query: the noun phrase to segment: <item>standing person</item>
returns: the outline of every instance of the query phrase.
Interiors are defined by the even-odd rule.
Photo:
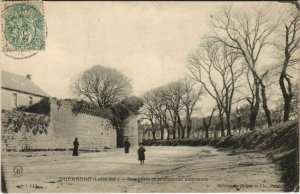
[[[126,138],[125,142],[124,140],[125,153],[129,153],[129,148],[131,144],[130,143],[128,138]]]
[[[137,153],[138,153],[138,160],[140,160],[140,164],[143,165],[144,164],[145,156],[145,151],[146,151],[144,147],[143,149],[143,146],[140,142],[140,146]]]
[[[75,138],[75,141],[73,143],[74,147],[73,152],[73,156],[79,156],[78,149],[79,151],[79,145],[78,138]]]

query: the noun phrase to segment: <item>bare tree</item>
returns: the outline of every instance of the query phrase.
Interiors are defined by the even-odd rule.
[[[148,120],[149,121],[151,125],[151,129],[153,140],[156,140],[156,136],[155,135],[156,131],[155,122],[155,117],[152,111],[151,112],[151,108],[149,108],[149,101],[148,103],[144,103],[144,105],[142,109],[142,113],[143,115],[142,119],[144,120]],[[145,97],[144,100],[146,99]]]
[[[211,37],[216,41],[221,42],[229,47],[237,50],[239,55],[243,57],[251,73],[252,73],[256,89],[254,90],[258,90],[259,85],[261,92],[263,107],[268,125],[271,126],[272,124],[271,114],[269,110],[268,105],[266,94],[266,87],[264,83],[264,78],[268,72],[267,70],[261,74],[259,74],[257,66],[257,62],[260,56],[263,49],[268,45],[273,44],[271,35],[273,34],[277,27],[278,22],[272,22],[272,19],[267,17],[262,10],[260,11],[257,9],[249,14],[245,13],[242,14],[237,12],[233,12],[231,8],[225,9],[222,14],[216,17],[213,17],[213,27],[214,35]],[[256,102],[260,102],[258,101],[259,96],[256,96],[257,99]],[[259,111],[255,110],[254,113]]]
[[[159,123],[161,134],[161,139],[164,139],[164,130],[167,129],[167,134],[169,139],[169,130],[167,120],[167,112],[168,108],[166,104],[167,103],[164,97],[165,97],[164,92],[164,87],[159,87],[154,90],[153,93],[154,98],[153,99],[155,106],[154,105],[155,111],[155,116]]]
[[[196,83],[192,80],[188,78],[183,79],[184,93],[181,98],[184,106],[184,110],[186,114],[186,124],[185,122],[186,130],[186,137],[189,138],[192,127],[192,118],[191,118],[193,113],[196,109],[196,103],[197,103],[199,99],[201,94],[203,94],[202,87],[198,89],[196,89],[195,85]],[[184,138],[185,132],[184,130],[181,137]]]
[[[148,92],[144,95],[145,108],[146,110],[144,114],[145,118],[149,120],[154,118],[158,123],[162,135],[165,129],[167,132],[167,140],[170,136],[171,131],[174,139],[176,138],[176,131],[177,129],[178,138],[185,138],[185,129],[187,129],[187,137],[189,137],[191,131],[192,125],[191,117],[193,113],[196,109],[196,103],[202,93],[202,89],[198,90],[194,87],[195,83],[191,80],[186,78],[184,81],[178,81],[172,82],[164,86],[159,87],[152,90]],[[181,118],[182,113],[185,113],[186,122],[184,127]],[[170,126],[172,124],[172,132]]]
[[[283,120],[284,122],[289,120],[291,107],[291,103],[293,96],[291,77],[288,73],[288,68],[295,64],[299,62],[299,55],[297,55],[297,50],[299,53],[299,39],[300,41],[299,30],[300,27],[299,22],[299,14],[298,10],[292,10],[289,17],[287,22],[284,24],[283,37],[281,37],[284,41],[276,47],[283,53],[282,55],[281,70],[279,78],[279,83],[282,94],[284,101],[284,113]]]
[[[221,74],[223,86],[222,87],[222,95],[224,96],[224,100],[223,107],[226,117],[227,131],[227,135],[231,135],[231,115],[232,109],[233,99],[235,92],[240,86],[238,81],[240,77],[244,74],[244,66],[241,64],[237,64],[238,55],[234,49],[229,48],[222,44],[221,46],[220,44],[221,49],[220,50],[223,62],[219,63],[217,62],[215,67],[220,74]]]
[[[183,88],[184,90],[182,82],[178,81],[170,83],[166,86],[165,92],[165,96],[166,104],[168,106],[169,114],[173,124],[173,139],[177,138],[176,137],[176,131],[177,129],[178,138],[181,138],[182,136],[182,130],[183,128],[181,119],[180,114],[183,108],[182,98],[183,92],[184,94]]]
[[[154,120],[153,126],[151,122],[151,124],[154,130],[156,122],[155,121],[157,121],[161,134],[161,139],[165,138],[164,137],[164,130],[167,129],[168,135],[169,138],[169,128],[167,120],[167,112],[168,108],[166,104],[166,100],[164,98],[164,94],[163,87],[159,87],[146,93],[143,99],[145,107],[146,110],[144,114],[149,121],[150,116],[152,120],[154,116]]]
[[[250,70],[248,68],[247,76],[247,80],[248,86],[251,92],[251,97],[247,97],[246,99],[249,103],[251,112],[250,115],[249,127],[251,131],[255,130],[257,116],[258,116],[259,109],[260,103],[260,86],[257,80],[255,79],[253,79],[254,81],[251,80],[251,76],[249,73]]]
[[[143,99],[144,105],[142,110],[143,116],[143,118],[149,121],[150,121],[151,126],[152,130],[151,128],[152,135],[154,140],[156,140],[156,116],[155,101],[153,99],[153,95],[150,90],[149,92],[145,93],[143,97]]]
[[[203,117],[202,120],[203,118],[203,123],[205,131],[205,138],[209,138],[209,130],[211,126],[212,119],[215,111],[216,111],[216,109],[218,108],[214,107],[211,112],[210,117],[209,115],[208,120],[207,122],[207,118]]]
[[[98,65],[95,65],[78,76],[72,84],[72,89],[73,93],[80,97],[88,98],[94,105],[97,105],[102,108],[107,108],[114,104],[118,103],[124,98],[130,94],[131,90],[131,85],[129,79],[125,75],[114,69]]]
[[[220,123],[221,131],[221,136],[225,136],[224,121],[223,117],[224,115],[224,111],[222,107],[222,105],[224,102],[224,97],[219,93],[220,89],[217,86],[216,82],[213,80],[214,74],[216,71],[214,68],[213,64],[216,60],[216,58],[218,59],[217,51],[217,47],[214,47],[212,43],[208,41],[204,44],[204,45],[199,48],[195,53],[190,56],[189,60],[188,69],[192,79],[201,83],[207,92],[215,101],[216,102],[219,114]]]
[[[222,44],[215,44],[210,41],[206,41],[205,45],[204,45],[195,53],[190,57],[188,69],[192,78],[193,79],[201,83],[210,96],[216,101],[217,107],[219,111],[219,115],[221,131],[221,135],[225,137],[224,122],[223,116],[226,115],[226,120],[227,134],[230,135],[231,133],[231,110],[234,93],[238,85],[238,79],[243,73],[243,65],[237,65],[236,62],[238,58],[235,49],[228,48]],[[221,80],[215,80],[218,76]]]

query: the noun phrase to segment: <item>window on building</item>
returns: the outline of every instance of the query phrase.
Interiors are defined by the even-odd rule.
[[[17,94],[16,93],[12,93],[12,107],[15,108],[17,107]]]
[[[29,105],[31,106],[33,103],[33,97],[31,96],[29,96]]]

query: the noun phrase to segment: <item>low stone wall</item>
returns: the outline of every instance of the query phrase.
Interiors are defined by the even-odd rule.
[[[26,113],[18,111],[4,111],[2,114],[2,151],[9,151],[32,150],[67,150],[73,148],[73,142],[76,136],[80,143],[79,150],[97,151],[106,148],[115,148],[117,145],[117,133],[106,111],[98,112],[97,115],[87,110],[72,112],[73,100],[62,100],[50,99],[50,116],[32,113]],[[132,147],[136,147],[138,144],[138,131],[137,116],[132,116],[124,121],[122,134],[119,135],[122,141],[127,137],[129,138]]]
[[[33,149],[37,148],[44,149],[53,148],[50,140],[53,139],[53,134],[51,130],[49,131],[50,118],[46,115],[18,112],[20,111],[3,111],[1,115],[1,138],[2,150],[7,151],[14,151]]]
[[[51,103],[51,116],[32,113],[26,113],[18,111],[3,111],[1,116],[2,120],[1,126],[2,148],[3,151],[16,151],[39,150],[64,150],[73,149],[73,142],[76,136],[78,138],[80,144],[79,149],[82,150],[95,151],[102,150],[106,147],[111,148],[116,148],[116,132],[109,119],[91,115],[86,113],[73,113],[70,101],[64,101],[59,104],[52,100]]]

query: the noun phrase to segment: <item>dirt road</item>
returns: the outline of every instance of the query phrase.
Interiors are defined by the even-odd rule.
[[[250,191],[271,192],[282,191],[283,185],[280,181],[280,175],[275,166],[268,161],[264,155],[252,152],[244,153],[233,153],[230,151],[222,151],[209,147],[156,147],[146,147],[146,158],[145,165],[139,165],[135,149],[130,150],[129,154],[124,154],[122,149],[115,149],[97,153],[83,153],[78,157],[72,157],[70,152],[47,152],[21,153],[24,156],[2,155],[2,160],[4,167],[4,171],[8,192],[252,192]]]

